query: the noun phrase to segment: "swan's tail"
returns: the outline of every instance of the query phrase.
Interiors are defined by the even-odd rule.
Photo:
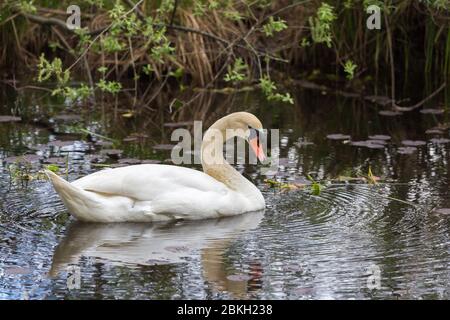
[[[56,191],[59,195],[64,204],[71,214],[77,218],[81,220],[89,220],[90,214],[88,209],[94,205],[96,201],[90,193],[73,185],[56,174],[49,170],[45,170],[45,173],[49,179],[52,183]]]

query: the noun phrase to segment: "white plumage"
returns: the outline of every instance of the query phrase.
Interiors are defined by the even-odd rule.
[[[203,169],[206,173],[192,169],[170,165],[150,164],[137,165],[100,171],[84,177],[70,183],[50,171],[46,170],[47,175],[70,213],[80,220],[98,222],[138,222],[161,221],[177,219],[201,219],[228,216],[264,209],[265,201],[260,191],[251,183],[226,162],[219,164],[210,164],[203,162]],[[256,117],[248,113],[238,112],[227,116],[217,121],[210,129],[217,129],[222,132],[229,128],[253,127],[259,130],[262,126]],[[204,139],[202,147],[209,142]]]

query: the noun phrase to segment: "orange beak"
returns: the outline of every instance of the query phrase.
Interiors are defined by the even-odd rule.
[[[253,150],[259,161],[263,162],[266,158],[262,147],[260,143],[259,144],[259,139],[256,137],[253,138],[249,140],[249,144]]]

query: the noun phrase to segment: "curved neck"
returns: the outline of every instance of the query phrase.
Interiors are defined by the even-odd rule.
[[[203,171],[210,176],[226,185],[229,188],[235,191],[248,195],[253,194],[255,191],[259,192],[255,185],[248,180],[243,176],[224,159],[223,154],[223,144],[225,141],[225,130],[220,129],[216,123],[208,129],[203,138],[201,149],[201,159]]]

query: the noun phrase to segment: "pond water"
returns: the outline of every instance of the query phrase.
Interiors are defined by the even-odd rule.
[[[0,123],[0,299],[69,299],[80,298],[109,299],[226,299],[406,299],[411,298],[450,299],[450,209],[450,140],[448,128],[434,128],[447,122],[448,115],[415,111],[395,116],[382,116],[374,105],[360,101],[298,91],[295,106],[275,105],[266,102],[254,91],[234,95],[206,94],[192,103],[189,108],[168,113],[168,102],[158,101],[148,113],[130,118],[126,107],[116,108],[107,105],[92,107],[73,106],[48,97],[47,93],[28,91],[17,94],[3,86],[0,97],[0,115],[19,115],[22,120],[4,118]],[[60,174],[67,176],[70,181],[106,167],[146,162],[168,162],[171,130],[186,121],[205,120],[205,127],[221,116],[236,110],[247,110],[256,114],[267,128],[280,128],[280,167],[276,177],[261,175],[261,166],[239,165],[239,169],[261,189],[266,199],[267,210],[226,219],[148,224],[90,224],[77,222],[70,217],[49,182],[42,179],[23,181],[26,174],[37,178],[37,171],[47,164],[60,167]],[[290,190],[269,185],[266,178],[304,187]],[[308,175],[325,185],[319,194],[312,193]],[[350,135],[351,139],[338,140],[326,138],[331,134]],[[375,185],[367,182],[369,167],[373,175],[380,178]],[[390,137],[374,137],[376,142],[363,142],[373,135],[386,135]],[[81,283],[67,282],[79,273]]]

